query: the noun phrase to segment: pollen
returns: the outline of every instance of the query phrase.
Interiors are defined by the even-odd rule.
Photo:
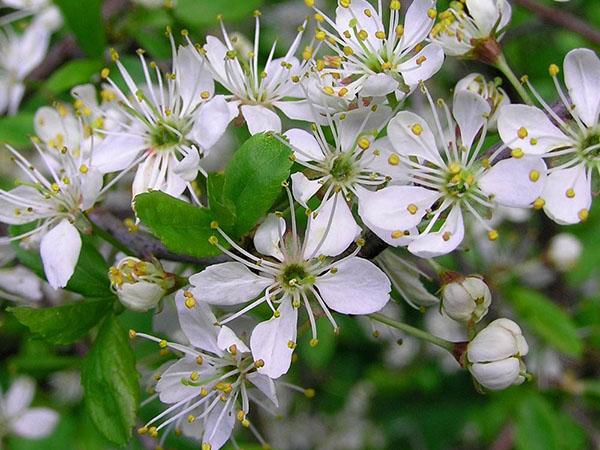
[[[294,349],[296,348],[296,343],[294,341],[290,340],[289,340],[287,344],[288,348],[293,350]]]
[[[354,50],[350,47],[349,46],[345,46],[343,49],[344,54],[347,56],[352,56],[354,54]]]
[[[159,342],[159,346],[161,349],[165,349],[167,347],[168,343],[167,341],[163,339]]]
[[[377,31],[375,34],[376,38],[382,40],[384,40],[386,36],[384,31]]]
[[[335,91],[334,90],[331,86],[325,86],[323,89],[324,92],[329,95],[334,95]]]
[[[200,95],[200,96],[203,100],[207,100],[210,96],[210,93],[207,91],[202,91]]]
[[[104,79],[108,78],[109,74],[110,74],[110,70],[107,68],[103,68],[105,69],[102,69],[100,75],[102,76],[100,77]]]
[[[318,339],[314,338],[309,341],[309,345],[314,348],[315,347],[318,345],[319,341]]]
[[[196,305],[197,303],[194,297],[189,297],[185,299],[185,306],[189,309],[193,309]]]
[[[359,39],[364,41],[364,40],[368,39],[368,32],[365,30],[360,30],[358,34],[358,37]]]
[[[256,361],[255,361],[254,365],[257,369],[260,368],[264,367],[265,363],[264,364],[264,360],[260,359]]]
[[[524,153],[522,149],[520,148],[516,148],[511,151],[511,156],[518,159],[523,157]]]
[[[315,5],[315,0],[305,0],[305,5],[310,8],[314,7]]]
[[[400,10],[401,6],[401,2],[398,0],[392,0],[390,3],[390,9],[393,10]]]
[[[363,12],[366,17],[372,17],[372,11],[369,9],[365,9]]]
[[[530,181],[535,182],[539,181],[540,175],[539,171],[535,170],[531,170],[533,171],[530,171],[529,176]]]
[[[423,130],[423,129],[422,125],[417,123],[417,124],[412,125],[411,130],[414,135],[419,136],[422,134]]]
[[[88,166],[84,164],[82,164],[79,169],[79,171],[83,174],[87,174],[89,170]]]
[[[191,381],[197,381],[199,378],[199,373],[195,371],[192,371],[189,377]]]
[[[579,211],[578,214],[579,219],[583,222],[587,220],[589,216],[589,210],[584,208]]]
[[[209,391],[205,388],[203,387],[202,389],[201,387],[200,394],[202,397],[206,397],[209,393]]]
[[[191,415],[190,414],[187,418],[188,423],[190,423],[190,424],[195,422],[196,418],[195,416]]]
[[[418,209],[417,205],[413,204],[409,204],[407,207],[407,211],[411,214],[414,215],[417,213]]]
[[[404,237],[404,231],[400,230],[396,230],[391,233],[392,240],[393,239],[398,239]]]
[[[416,64],[420,66],[421,65],[427,60],[427,57],[423,55],[416,59]]]
[[[370,142],[367,138],[363,137],[358,140],[357,145],[363,150],[367,150],[370,146]]]
[[[427,13],[428,17],[432,19],[435,19],[437,16],[437,10],[433,8],[429,8]]]
[[[351,4],[351,0],[339,0],[340,7],[341,6],[345,8],[349,8],[350,4]]]
[[[525,139],[528,135],[528,130],[524,127],[520,127],[517,132],[518,137],[521,139]]]
[[[338,95],[339,97],[343,97],[347,95],[349,91],[346,87],[342,88],[338,91]]]
[[[202,443],[201,450],[212,450],[212,445],[209,443]]]
[[[213,235],[214,236],[209,237],[208,242],[212,245],[218,245],[218,239],[217,237]]]
[[[60,190],[60,188],[57,183],[52,183],[51,187],[52,191],[55,191],[53,192],[58,193]]]
[[[320,30],[316,32],[315,36],[316,40],[321,41],[325,40],[326,36],[326,35],[325,31],[321,30]]]
[[[571,198],[570,199],[575,197],[575,192],[573,188],[569,188],[565,193],[567,198]]]
[[[393,154],[388,157],[388,164],[395,166],[399,165],[400,161],[400,157],[396,154]]]
[[[395,29],[396,36],[398,37],[402,37],[404,33],[404,27],[402,25],[398,25]]]
[[[557,76],[560,71],[559,67],[555,64],[551,64],[549,67],[548,71],[551,77],[553,77]]]
[[[201,365],[203,364],[203,357],[200,355],[199,354],[196,358],[196,364]]]
[[[491,230],[487,233],[489,241],[495,241],[498,239],[499,235],[498,231],[496,230]]]
[[[545,200],[541,198],[537,198],[534,202],[533,204],[533,208],[537,210],[541,210],[544,206],[545,204]]]
[[[311,388],[308,388],[304,390],[304,395],[308,398],[314,398],[315,396],[315,390]]]

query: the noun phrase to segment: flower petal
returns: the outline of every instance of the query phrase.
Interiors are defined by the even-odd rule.
[[[156,385],[156,390],[159,395],[160,402],[171,404],[199,395],[199,387],[182,383],[182,379],[188,379],[192,372],[197,372],[199,376],[199,381],[211,378],[216,374],[216,370],[207,364],[199,365],[194,357],[188,355],[176,361],[167,368],[164,372],[160,374],[161,377]]]
[[[180,290],[175,297],[175,302],[180,326],[186,337],[193,346],[200,349],[220,355],[222,353],[217,341],[219,328],[216,324],[217,320],[208,304],[203,301],[197,301],[192,308],[187,308],[185,300],[184,291]]]
[[[406,84],[413,87],[422,81],[426,81],[438,72],[442,65],[445,57],[443,49],[439,44],[428,44],[418,53],[408,60],[398,65],[397,69],[401,74]]]
[[[581,48],[570,51],[566,56],[564,62],[564,77],[566,85],[578,116],[588,127],[593,127],[597,125],[600,108],[600,60],[594,51],[587,49]]]
[[[368,35],[366,41],[369,48],[379,49],[382,45],[380,40],[376,36],[377,31],[384,31],[383,23],[376,9],[370,3],[365,0],[353,0],[348,7],[338,6],[336,9],[336,28],[341,37],[356,51],[362,52],[361,42],[356,36],[352,25],[356,22],[355,26],[358,31],[365,30]],[[352,38],[347,38],[343,35],[346,31],[351,32]],[[368,17],[364,12],[368,10],[370,13]]]
[[[439,231],[425,234],[418,237],[408,245],[408,250],[415,255],[425,258],[430,258],[440,256],[449,253],[458,247],[464,238],[464,225],[462,213],[460,206],[454,206]]]
[[[392,77],[385,73],[377,73],[379,74],[369,75],[364,79],[360,93],[362,96],[369,97],[383,97],[399,88],[399,83]]]
[[[247,123],[248,129],[251,135],[253,135],[268,131],[281,132],[282,125],[279,116],[273,111],[260,105],[244,105],[240,106],[241,112]]]
[[[435,19],[429,16],[429,10],[436,7],[436,0],[414,0],[410,5],[406,12],[404,24],[404,32],[402,38],[401,48],[404,50],[411,49],[426,39],[434,24]]]
[[[297,160],[304,161],[324,161],[325,156],[321,147],[315,137],[307,131],[300,129],[291,129],[284,133],[284,135],[288,139]]]
[[[281,261],[283,260],[283,254],[280,248],[280,242],[286,230],[286,224],[285,219],[278,217],[274,214],[269,214],[267,217],[256,230],[254,238],[254,245],[257,251],[263,255],[267,255],[272,256]]]
[[[242,340],[238,338],[234,331],[230,328],[226,326],[222,326],[218,334],[217,343],[219,348],[224,351],[229,351],[230,348],[235,345],[237,351],[244,353],[250,352],[250,350]]]
[[[209,444],[211,450],[218,450],[230,439],[236,420],[235,409],[235,403],[230,399],[224,403],[220,400],[212,411],[208,415],[205,420],[204,427],[204,434],[202,440],[202,444]]]
[[[195,107],[201,100],[201,93],[208,93],[209,97],[212,97],[214,93],[214,82],[212,76],[201,59],[196,49],[191,46],[179,46],[174,62],[177,87],[182,101],[182,111],[188,111]]]
[[[266,375],[256,372],[251,372],[246,375],[246,378],[273,403],[275,407],[279,407],[279,404],[275,387],[275,384],[271,378]]]
[[[427,123],[419,116],[411,112],[405,111],[400,111],[390,122],[388,126],[388,135],[393,147],[399,154],[407,156],[415,156],[423,158],[438,165],[443,166],[444,164],[440,156],[433,133]]]
[[[577,166],[552,172],[547,178],[542,196],[543,200],[545,201],[544,210],[549,217],[556,222],[563,225],[578,223],[586,216],[592,202],[591,187],[591,181],[588,177],[585,166],[582,164]]]
[[[28,410],[11,423],[11,428],[14,434],[31,439],[40,439],[49,435],[53,432],[59,420],[59,416],[57,412],[48,408],[43,408],[32,408]]]
[[[499,18],[500,13],[498,5],[506,2],[494,0],[467,0],[467,6],[469,13],[477,27],[481,32],[482,36],[489,36]]]
[[[18,415],[28,408],[34,398],[36,386],[34,380],[25,376],[21,376],[14,381],[7,392],[2,404],[3,413],[10,418]]]
[[[502,390],[512,385],[519,378],[520,368],[520,361],[516,358],[509,358],[507,359],[490,363],[477,363],[472,365],[469,369],[472,374],[479,383],[486,388],[492,390]]]
[[[44,207],[49,202],[35,187],[20,185],[7,192],[11,198],[0,193],[0,221],[7,224],[16,225],[28,223],[40,218],[46,217],[48,215],[53,213]],[[31,212],[26,208],[31,204],[44,206],[42,208],[32,207],[34,208]],[[14,199],[23,199],[22,204]]]
[[[319,183],[320,179],[310,180],[301,172],[296,172],[291,175],[292,187],[292,192],[295,200],[303,206],[303,207],[308,208],[307,202],[323,187],[323,183]]]
[[[455,93],[453,104],[453,115],[456,121],[460,131],[461,139],[463,146],[470,149],[476,136],[483,127],[491,110],[489,103],[480,96],[472,92],[463,90]]]
[[[230,122],[235,118],[236,113],[232,113],[230,106],[223,96],[219,95],[213,98],[199,107],[197,112],[194,116],[194,125],[190,133],[190,137],[204,149],[209,149],[215,145],[225,132]]]
[[[102,173],[107,173],[119,171],[125,169],[133,162],[140,152],[146,148],[147,146],[144,140],[141,136],[124,135],[107,135],[94,149],[93,154],[92,165]]]
[[[233,305],[247,302],[253,299],[274,281],[271,279],[259,276],[250,271],[246,266],[238,262],[228,262],[210,266],[201,272],[191,276],[188,280],[192,286],[192,291],[197,300],[216,305]]]
[[[55,289],[65,287],[73,274],[78,260],[82,244],[81,238],[78,231],[67,219],[63,219],[61,222],[44,235],[41,241],[40,252],[46,277],[49,284]]]

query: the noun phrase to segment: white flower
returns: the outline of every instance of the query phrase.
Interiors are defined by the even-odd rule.
[[[497,319],[489,324],[486,328],[479,332],[468,345],[466,354],[467,362],[467,367],[478,383],[490,390],[499,390],[504,389],[514,384],[521,384],[526,378],[526,370],[522,357],[528,353],[528,346],[519,326],[514,322],[508,319]]]
[[[577,263],[583,250],[583,245],[576,236],[568,233],[561,233],[554,236],[550,241],[547,253],[548,260],[558,271],[565,272],[573,268]]]
[[[230,328],[215,326],[216,319],[206,302],[196,302],[189,291],[181,291],[175,296],[180,325],[190,344],[183,345],[140,333],[131,332],[131,336],[137,336],[156,341],[162,349],[169,348],[183,355],[172,362],[157,376],[156,393],[151,399],[158,397],[162,403],[170,405],[165,411],[155,417],[138,430],[142,434],[148,433],[155,438],[162,429],[166,429],[159,443],[161,447],[171,428],[179,429],[187,436],[200,440],[204,450],[218,450],[228,441],[237,420],[245,427],[249,427],[250,401],[268,410],[265,400],[277,407],[278,401],[274,381],[256,370],[263,363],[253,359],[247,346]],[[263,443],[262,437],[256,436]]]
[[[236,255],[219,244],[217,238],[211,239],[221,250],[236,260],[211,266],[199,273],[190,277],[191,291],[195,297],[210,304],[225,306],[249,303],[246,307],[220,322],[227,323],[263,303],[267,303],[273,311],[273,318],[255,326],[250,342],[254,358],[265,361],[259,372],[274,378],[281,376],[288,371],[296,342],[298,313],[303,304],[311,326],[313,346],[318,343],[314,308],[318,305],[336,330],[337,326],[330,310],[345,314],[360,315],[373,313],[381,309],[388,301],[391,288],[390,283],[385,274],[371,262],[356,256],[360,247],[344,258],[334,261],[322,255],[337,256],[347,249],[345,230],[337,230],[310,219],[303,242],[299,239],[293,214],[291,236],[286,234],[286,223],[284,219],[272,214],[257,229],[254,239],[255,248],[262,256],[255,256],[241,248],[217,228],[225,240],[242,255]],[[357,232],[349,230],[355,237]]]
[[[320,205],[311,216],[321,227],[326,224],[346,237],[346,241],[340,241],[340,247],[347,248],[359,232],[359,227],[352,215],[351,208],[354,197],[360,202],[365,189],[381,185],[392,178],[402,178],[402,167],[388,165],[379,148],[389,147],[388,139],[375,140],[381,129],[385,127],[391,115],[390,109],[384,106],[380,107],[374,106],[370,108],[364,107],[331,117],[327,115],[334,142],[333,146],[328,143],[324,129],[319,124],[314,124],[312,134],[302,129],[292,129],[283,134],[287,140],[283,142],[290,147],[294,153],[295,162],[307,168],[310,178],[300,171],[291,175],[292,189],[295,200],[308,209],[308,202],[319,192],[323,193]]]
[[[485,282],[478,276],[468,276],[466,277],[458,276],[459,277],[442,286],[442,309],[448,316],[457,321],[478,323],[487,313],[491,302],[491,293],[489,288]]]
[[[43,298],[42,283],[38,276],[28,269],[20,265],[8,267],[16,258],[15,252],[10,244],[0,244],[0,298],[20,303],[32,304],[38,302]]]
[[[459,91],[466,90],[475,93],[479,95],[490,104],[490,115],[488,121],[488,130],[492,131],[496,130],[497,124],[497,118],[501,107],[510,104],[510,98],[502,88],[498,84],[498,79],[491,81],[487,81],[483,75],[477,73],[473,73],[463,78],[456,84],[455,91],[455,96]]]
[[[7,147],[12,154],[14,162],[23,172],[25,179],[15,188],[9,191],[0,190],[0,221],[12,225],[34,224],[33,228],[14,237],[2,239],[2,242],[25,239],[36,242],[39,240],[40,252],[47,280],[52,287],[56,288],[65,286],[74,272],[82,243],[79,231],[90,233],[90,225],[83,213],[94,205],[97,200],[110,185],[103,187],[102,175],[91,166],[89,152],[85,152],[78,148],[73,150],[63,146],[59,151],[34,140],[33,144],[45,167],[39,170],[23,156],[11,147]]]
[[[0,30],[0,114],[8,113],[12,115],[16,113],[25,91],[24,79],[41,63],[47,53],[50,37],[50,33],[43,25],[32,24],[21,34],[17,34],[9,27]]]
[[[564,120],[555,113],[535,90],[527,80],[526,83],[542,106],[543,110],[532,106],[520,105],[505,106],[501,111],[498,122],[498,129],[503,140],[509,147],[527,155],[538,155],[549,160],[548,178],[544,190],[536,203],[536,207],[544,210],[549,217],[559,224],[573,224],[587,219],[592,201],[592,175],[600,176],[600,59],[591,49],[575,49],[568,53],[564,61],[564,76],[567,92],[564,92],[557,77],[559,70],[558,66],[552,64],[549,69],[560,98],[573,120]]]
[[[31,439],[40,439],[50,435],[53,431],[59,419],[58,415],[54,410],[43,407],[29,407],[35,395],[35,384],[33,380],[27,377],[20,377],[13,382],[9,390],[4,394],[0,389],[0,437],[11,434]]]
[[[337,54],[325,56],[321,63],[317,63],[317,68],[322,75],[331,75],[344,81],[336,88],[326,87],[324,92],[340,97],[360,95],[364,97],[375,96],[384,96],[400,90],[405,95],[420,82],[427,80],[439,70],[444,60],[443,50],[436,44],[421,45],[433,26],[436,15],[435,0],[416,0],[412,2],[406,14],[404,24],[401,23],[400,10],[400,2],[396,0],[390,1],[390,17],[387,29],[383,23],[382,1],[378,1],[377,12],[367,0],[339,0],[335,21],[329,18],[320,10],[315,7],[317,21],[321,24],[316,33],[316,39],[323,42]],[[332,31],[326,30],[325,23]]]
[[[124,257],[117,265],[110,268],[109,272],[112,288],[123,305],[132,310],[143,312],[156,307],[160,301],[175,284],[175,278],[173,274],[166,273],[162,268],[158,262],[146,262],[133,257]]]
[[[447,55],[454,56],[485,57],[486,46],[493,43],[497,46],[496,41],[501,39],[511,18],[511,6],[507,0],[466,0],[466,2],[453,1],[449,9],[439,14],[439,21],[433,28],[430,39],[443,47]]]
[[[118,96],[121,111],[127,118],[119,128],[104,131],[106,137],[96,148],[94,155],[94,164],[102,173],[125,172],[132,168],[138,167],[132,187],[133,197],[149,190],[160,190],[178,198],[187,188],[197,202],[191,183],[198,175],[200,158],[221,138],[234,115],[223,96],[214,96],[214,83],[204,60],[193,46],[180,46],[177,50],[171,36],[173,50],[172,73],[163,75],[154,62],[147,64],[142,50],[138,52],[145,79],[146,86],[139,87],[119,60],[115,50],[112,56],[126,84],[130,95],[125,94],[111,79],[106,78]],[[109,76],[106,69],[103,75]]]
[[[434,132],[420,116],[408,111],[400,111],[388,126],[388,135],[394,151],[385,155],[389,164],[404,163],[410,185],[390,186],[376,192],[367,191],[367,198],[359,203],[361,217],[380,238],[392,245],[405,245],[408,237],[408,250],[418,256],[433,257],[451,252],[462,242],[464,235],[464,213],[471,213],[488,231],[490,239],[497,239],[497,232],[486,223],[496,203],[516,207],[528,207],[540,195],[546,171],[542,158],[509,158],[492,164],[504,148],[499,149],[486,158],[481,151],[486,135],[490,105],[479,95],[463,90],[455,95],[452,114],[441,100],[437,102],[445,109],[447,125],[444,130],[429,93],[424,89],[434,114]],[[417,235],[415,230],[423,221],[420,231]]]
[[[254,42],[252,46],[246,46],[239,36],[230,36],[221,20],[223,41],[213,36],[208,36],[202,51],[206,58],[207,65],[215,80],[231,94],[227,97],[230,105],[240,112],[248,127],[250,134],[255,134],[267,131],[281,132],[282,128],[281,120],[276,111],[279,110],[292,119],[309,120],[311,116],[307,103],[303,100],[304,94],[299,84],[305,70],[307,57],[302,63],[294,56],[298,49],[304,30],[304,24],[300,29],[299,33],[283,58],[274,58],[276,44],[272,47],[264,68],[259,68],[260,12],[255,12],[256,21]]]

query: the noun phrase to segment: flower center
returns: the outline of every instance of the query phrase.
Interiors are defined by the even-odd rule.
[[[301,289],[306,286],[311,286],[315,281],[315,277],[309,273],[304,265],[296,263],[292,263],[284,267],[279,276],[278,275],[278,280],[286,291]]]
[[[469,193],[476,185],[476,181],[475,177],[470,169],[463,167],[457,163],[452,163],[448,166],[448,170],[446,174],[446,182],[444,186],[444,189],[447,195],[457,198],[461,198]]]
[[[180,144],[183,138],[174,130],[177,130],[177,125],[170,122],[158,122],[157,124],[151,133],[151,142],[153,147],[157,150],[168,150]]]
[[[332,159],[329,172],[336,184],[342,186],[346,186],[353,181],[358,174],[354,162],[349,155],[344,153],[344,154],[339,155]]]
[[[596,165],[600,160],[600,133],[593,132],[581,140],[578,151],[578,155],[582,160],[588,164]]]

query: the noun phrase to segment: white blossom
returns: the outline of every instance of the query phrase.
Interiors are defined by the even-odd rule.
[[[583,251],[583,245],[577,237],[568,233],[561,233],[554,236],[550,241],[547,251],[547,257],[549,262],[560,272],[565,272],[575,267]]]
[[[485,282],[478,276],[469,276],[465,277],[459,276],[442,287],[442,308],[443,312],[453,319],[462,322],[470,322],[477,323],[487,314],[491,301],[491,293],[489,288]]]

